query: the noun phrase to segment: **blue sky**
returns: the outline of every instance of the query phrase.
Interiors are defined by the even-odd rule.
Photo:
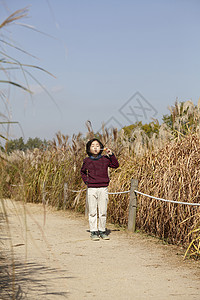
[[[29,7],[28,17],[16,22],[27,24],[42,32],[37,32],[19,24],[13,24],[0,31],[2,40],[12,43],[35,56],[36,58],[27,55],[9,47],[1,42],[1,51],[5,52],[20,62],[39,66],[54,74],[56,78],[38,70],[27,69],[37,81],[33,80],[28,74],[24,77],[22,70],[13,70],[10,74],[12,80],[25,85],[27,78],[30,89],[34,92],[32,97],[18,88],[10,88],[8,96],[8,107],[1,103],[1,113],[8,115],[7,108],[9,108],[9,116],[12,121],[18,121],[23,130],[24,138],[35,137],[52,139],[58,131],[71,136],[79,132],[86,133],[85,121],[90,120],[95,131],[99,130],[103,122],[109,127],[115,126],[119,128],[141,120],[143,123],[152,121],[152,117],[156,118],[161,122],[163,115],[169,112],[167,107],[174,104],[176,99],[183,101],[192,100],[196,105],[200,96],[199,80],[200,76],[200,42],[199,38],[200,26],[199,12],[200,4],[199,0],[123,0],[71,0],[0,0],[0,23],[17,9]],[[9,132],[11,138],[17,138],[23,135],[19,125],[12,125]],[[1,84],[0,88],[4,93],[8,92],[6,85]],[[39,82],[44,86],[45,90],[40,87]],[[6,75],[1,72],[3,80]],[[44,91],[47,90],[51,97]]]

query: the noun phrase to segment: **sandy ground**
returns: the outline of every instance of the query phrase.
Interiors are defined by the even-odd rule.
[[[27,204],[24,208],[23,203],[4,200],[8,215],[14,252],[15,270],[15,279],[16,299],[74,299],[78,300],[87,299],[155,299],[182,299],[200,299],[200,263],[192,260],[183,260],[183,250],[174,246],[166,245],[154,238],[144,235],[120,230],[109,223],[107,227],[110,232],[110,240],[91,241],[89,237],[88,222],[82,215],[67,211],[57,211],[52,208],[47,208],[45,216],[42,205]],[[8,249],[11,240],[5,230],[1,237],[4,243],[4,253],[10,256]],[[7,299],[5,295],[7,277],[1,274],[0,283],[1,292],[0,299]],[[13,270],[2,259],[0,267],[8,267],[10,277]]]

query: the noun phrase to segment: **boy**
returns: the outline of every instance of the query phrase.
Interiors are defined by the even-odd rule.
[[[92,240],[99,240],[99,234],[102,239],[109,239],[105,229],[106,223],[107,208],[108,198],[108,188],[109,182],[108,171],[108,167],[114,168],[118,168],[119,164],[115,156],[110,149],[106,148],[105,149],[108,155],[104,156],[101,155],[104,149],[103,145],[98,139],[94,138],[86,143],[86,150],[88,157],[84,159],[83,164],[81,168],[81,175],[84,182],[87,186],[87,198],[89,209],[89,222],[91,237]],[[97,222],[97,206],[99,213],[99,233],[98,235]]]

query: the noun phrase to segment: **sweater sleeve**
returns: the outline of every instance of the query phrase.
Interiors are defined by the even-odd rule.
[[[86,161],[84,160],[82,165],[80,173],[81,173],[82,180],[83,180],[86,185],[87,183],[87,176],[88,178],[87,174]]]
[[[109,167],[114,168],[118,168],[119,166],[118,160],[117,159],[113,153],[109,158],[110,160]]]

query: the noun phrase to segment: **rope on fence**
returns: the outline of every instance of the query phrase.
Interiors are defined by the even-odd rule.
[[[73,190],[68,188],[66,189],[72,192],[78,193],[84,191],[88,190],[87,189],[77,190],[79,191],[75,190]]]
[[[194,206],[200,206],[200,203],[192,203],[177,201],[171,200],[167,200],[162,198],[158,198],[153,196],[151,196],[147,194],[140,192],[136,190],[133,191],[136,193],[147,197],[161,201],[172,203],[187,205]],[[116,192],[109,192],[107,193],[111,195],[122,194],[129,193],[130,191],[129,189],[128,191]],[[88,190],[87,189],[77,190],[79,191],[75,190],[73,190],[68,188],[66,189],[72,192],[78,193],[84,191]],[[13,186],[17,186],[17,185],[10,185]],[[18,186],[22,186],[23,185],[19,185]]]
[[[108,194],[120,194],[129,193],[130,191],[129,189],[129,191],[115,192],[108,192]],[[76,191],[78,190],[74,190],[67,188],[68,191],[69,189],[69,191],[77,193],[80,192],[87,190],[87,189],[80,190]]]
[[[161,198],[159,198],[145,194],[136,190],[134,190],[134,192],[147,197],[158,200],[166,202],[174,203],[179,204],[181,204],[195,206],[200,206],[200,203],[191,203],[178,201],[168,200]]]
[[[129,189],[129,191],[115,192],[108,192],[108,194],[114,194],[112,195],[117,194],[123,194],[131,192],[130,191]]]
[[[148,197],[154,199],[166,202],[180,204],[194,206],[200,206],[200,203],[192,203],[177,201],[172,200],[168,200],[161,198],[159,198],[152,196],[149,195],[138,191],[136,190],[134,190],[135,193]],[[129,189],[128,191],[116,192],[109,192],[107,193],[111,195],[122,194],[129,193],[130,191]],[[77,192],[84,191],[87,189],[77,191],[69,189],[67,190],[70,190],[72,192]]]

